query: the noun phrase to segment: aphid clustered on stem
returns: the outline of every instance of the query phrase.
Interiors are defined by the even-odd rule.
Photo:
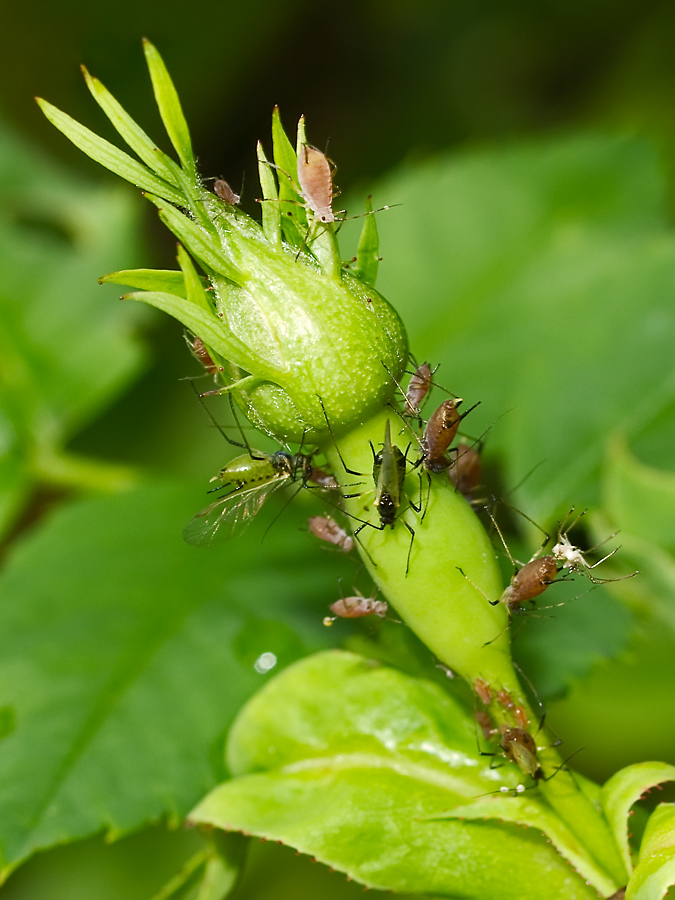
[[[254,448],[240,428],[241,442],[224,437],[244,451],[212,477],[220,496],[190,520],[183,535],[190,544],[206,544],[237,536],[274,490],[291,483],[312,492],[331,512],[310,518],[312,535],[348,554],[356,546],[377,589],[387,600],[355,594],[332,603],[334,617],[386,616],[388,602],[444,666],[466,679],[481,707],[475,715],[483,737],[514,770],[507,791],[537,793],[559,829],[575,847],[575,867],[607,897],[629,878],[613,834],[597,805],[565,765],[531,709],[510,657],[509,617],[561,579],[578,573],[599,582],[582,552],[572,544],[564,523],[549,554],[540,549],[524,566],[519,564],[509,586],[503,589],[494,548],[471,504],[481,483],[480,441],[459,434],[476,403],[460,414],[461,398],[451,395],[423,418],[435,384],[435,370],[426,362],[410,370],[406,331],[394,308],[373,288],[379,264],[377,228],[369,198],[357,255],[346,265],[340,255],[337,233],[342,214],[333,210],[333,171],[326,155],[309,144],[301,118],[294,148],[273,111],[271,161],[258,144],[262,221],[258,224],[239,209],[239,197],[222,178],[209,190],[198,176],[188,130],[174,86],[155,47],[145,41],[145,52],[160,113],[179,162],[162,152],[98,80],[85,73],[88,89],[138,159],[116,148],[45,101],[38,101],[48,119],[84,152],[140,188],[178,239],[178,271],[124,270],[100,279],[134,288],[126,297],[153,305],[178,319],[190,331],[190,350],[217,384],[204,394],[227,395],[252,424],[284,446],[270,455]],[[481,810],[484,817],[519,820],[515,813]],[[411,376],[405,389],[400,385],[406,371]]]

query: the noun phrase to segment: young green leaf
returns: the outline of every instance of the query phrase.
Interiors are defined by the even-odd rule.
[[[287,239],[293,246],[300,247],[304,245],[309,225],[302,199],[296,187],[297,181],[297,156],[283,128],[278,107],[274,108],[272,124],[273,154],[279,189],[279,203],[282,228]]]
[[[109,283],[123,285],[141,290],[154,291],[162,293],[171,293],[183,299],[187,299],[184,274],[180,271],[176,270],[136,269],[132,270],[122,270],[99,277],[99,283]]]
[[[496,819],[536,828],[543,832],[563,856],[570,861],[579,874],[595,885],[602,893],[608,895],[619,887],[588,856],[584,847],[563,823],[558,819],[545,802],[533,790],[528,797],[525,793],[515,796],[489,795],[467,804],[461,805],[437,818],[439,820],[447,818],[462,820],[481,820]]]
[[[201,227],[172,206],[165,204],[162,199],[151,194],[146,194],[147,199],[157,206],[160,218],[181,241],[208,267],[214,271],[236,282],[239,274],[231,259],[227,247],[221,245],[219,241],[210,240],[211,235],[206,235]]]
[[[595,894],[538,833],[517,831],[510,824],[432,821],[448,810],[505,783],[513,788],[522,776],[510,766],[494,771],[478,756],[473,718],[436,685],[409,677],[352,654],[334,652],[305,659],[271,682],[243,709],[229,736],[227,760],[236,779],[215,789],[190,815],[193,821],[281,840],[374,888],[466,897],[534,898],[591,897]]]
[[[45,100],[37,97],[37,101],[45,115],[53,125],[67,137],[82,151],[107,169],[145,191],[148,191],[181,206],[185,201],[183,196],[163,180],[157,177],[143,165],[66,114]]]
[[[609,445],[607,461],[604,471],[603,491],[606,511],[612,520],[621,530],[649,542],[675,550],[675,472],[657,469],[644,464],[631,453],[625,441],[616,435]]]
[[[148,167],[166,182],[180,189],[180,185],[176,176],[177,165],[162,152],[97,78],[91,76],[87,69],[83,65],[82,69],[86,83],[92,95],[120,135]]]
[[[257,147],[258,168],[259,178],[263,195],[262,208],[262,226],[266,237],[270,243],[279,247],[281,243],[281,205],[278,201],[278,192],[276,182],[262,145],[259,141]]]
[[[602,788],[601,799],[603,809],[621,852],[628,871],[632,871],[632,864],[628,842],[628,817],[631,806],[649,789],[666,781],[675,781],[675,767],[665,763],[655,762],[645,762],[636,764],[622,769],[610,778]]]
[[[352,273],[366,283],[374,286],[377,278],[379,262],[379,239],[376,218],[373,212],[372,197],[368,196],[366,200],[366,214],[358,245],[355,264],[352,268]]]
[[[673,804],[663,803],[656,808],[647,822],[640,849],[639,860],[626,889],[625,900],[660,900],[667,895],[669,887],[675,884],[675,808]]]
[[[194,175],[195,169],[195,163],[189,131],[176,90],[163,61],[156,48],[145,38],[143,44],[146,60],[152,81],[155,98],[166,130],[182,164],[190,175]]]

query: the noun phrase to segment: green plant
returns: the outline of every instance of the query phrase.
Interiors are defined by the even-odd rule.
[[[471,695],[430,682],[432,664],[418,646],[384,632],[359,655],[334,650],[307,657],[274,679],[243,708],[228,736],[227,770],[234,777],[213,790],[190,815],[193,821],[284,841],[375,887],[443,896],[609,896],[628,881],[633,866],[626,836],[626,814],[644,790],[675,775],[666,763],[638,764],[616,773],[601,789],[572,772],[541,730],[537,768],[512,764],[493,770],[478,753]],[[374,216],[367,215],[351,274],[343,270],[333,222],[315,223],[293,174],[306,142],[302,121],[294,151],[274,115],[274,168],[258,150],[264,204],[262,228],[203,187],[197,176],[189,136],[172,83],[154,47],[145,47],[161,116],[182,165],[161,153],[96,80],[86,76],[91,92],[144,165],[136,162],[43,101],[46,116],[87,153],[142,188],[179,239],[179,271],[125,270],[103,279],[138,289],[129,296],[170,312],[202,340],[221,375],[221,384],[253,422],[279,441],[312,442],[343,486],[370,475],[374,450],[386,443],[386,423],[403,449],[409,440],[391,406],[407,359],[407,337],[396,313],[371,286],[377,273],[378,240]],[[534,733],[537,717],[512,665],[506,608],[499,602],[502,582],[488,538],[474,513],[445,477],[421,477],[407,465],[403,495],[421,500],[419,515],[403,501],[391,529],[364,527],[358,537],[368,571],[400,615],[439,660],[475,690],[478,678],[492,688],[486,705],[494,725],[515,728],[514,712],[497,695],[506,690]],[[241,652],[242,619],[221,621],[214,610],[200,607],[201,594],[213,589],[221,573],[187,547],[175,552],[170,572],[148,569],[145,562],[147,519],[129,528],[124,496],[107,505],[105,529],[95,501],[54,521],[52,529],[17,557],[9,576],[21,585],[31,572],[36,593],[46,589],[33,570],[62,546],[57,531],[99,534],[92,577],[106,583],[103,565],[133,551],[138,563],[128,569],[129,610],[142,611],[143,623],[115,677],[123,682],[152,647],[160,649],[194,612],[189,631],[198,660],[183,642],[178,649],[190,674],[180,689],[181,710],[157,707],[155,722],[137,722],[138,734],[165,733],[169,716],[183,729],[189,720],[206,741],[213,725],[195,704],[221,640],[236,650],[221,731],[256,683],[250,651]],[[56,807],[56,825],[46,818],[7,854],[9,867],[36,847],[93,832],[102,815],[82,794],[83,783],[94,801],[100,783],[91,754],[70,798],[67,790]],[[662,804],[650,819],[627,897],[661,897],[670,881],[669,807]],[[327,642],[312,625],[297,623],[272,575],[261,594],[276,617],[267,636],[288,662]],[[169,888],[175,894],[195,889],[204,897],[226,896],[237,856],[226,842],[205,853]],[[641,245],[642,231],[596,190],[586,235],[607,253]],[[540,256],[526,269],[531,223],[508,221],[506,243],[495,220],[495,273],[519,262],[526,275],[520,288],[537,298]],[[114,816],[102,814],[119,832],[168,810],[159,787],[148,805],[147,776],[138,770],[140,792],[121,791]],[[619,447],[610,459],[607,510],[627,519],[625,491],[645,489]],[[489,278],[468,293],[482,338],[494,358],[509,344],[509,321],[483,321],[478,293],[498,290]],[[144,510],[181,509],[188,495],[161,488],[145,489]],[[539,254],[561,268],[578,237],[573,228]],[[573,476],[549,485],[550,503],[534,510],[548,517],[579,475],[571,465]],[[228,589],[243,617],[249,590],[237,572],[229,572]],[[672,271],[669,252],[643,241],[655,273]],[[365,495],[345,499],[345,510],[362,524],[372,516]],[[269,565],[297,560],[284,537],[276,539]],[[523,430],[511,425],[512,461],[522,461]],[[155,679],[175,670],[150,650]],[[118,606],[119,584],[109,575],[111,623]],[[166,540],[177,518],[172,514],[152,538]],[[593,141],[577,151],[575,163],[592,161]],[[96,685],[81,686],[96,719]],[[566,415],[564,442],[573,446],[576,427]],[[453,277],[465,279],[472,259],[464,258]],[[252,547],[244,545],[236,565],[244,567]],[[180,739],[166,753],[178,763]],[[71,660],[73,673],[94,660]],[[468,316],[455,318],[466,339]],[[205,275],[199,275],[183,246],[196,258]],[[406,670],[374,664],[373,656]],[[74,592],[63,580],[63,601]],[[506,173],[492,171],[495,187]],[[575,156],[573,143],[558,154]],[[438,187],[432,170],[426,187]],[[54,558],[45,573],[64,564]],[[188,585],[194,606],[185,608]],[[171,763],[161,775],[171,781]],[[186,798],[195,787],[184,782]],[[563,210],[574,225],[573,209]]]

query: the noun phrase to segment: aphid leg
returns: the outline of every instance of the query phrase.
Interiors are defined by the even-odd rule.
[[[248,389],[255,386],[265,380],[255,375],[249,375],[232,383],[200,394],[201,397],[217,395],[228,394],[235,390],[239,390],[243,388]]]
[[[264,459],[265,457],[255,455],[236,414],[232,394],[228,395],[231,409],[234,421],[242,439],[243,443],[236,441],[229,437],[203,401],[203,395],[197,391],[193,384],[192,386],[197,398],[210,420],[227,442],[231,445],[247,450],[252,459]]]
[[[342,455],[330,423],[322,398],[317,395],[320,404],[323,412],[327,427],[333,441],[336,451],[345,471],[350,474],[360,477],[365,477],[371,473],[363,473],[348,467]],[[355,494],[353,495],[345,495],[346,498],[356,497],[360,494]],[[371,449],[374,455],[376,454],[371,441],[370,443]]]
[[[515,560],[511,553],[502,531],[490,507],[486,505],[484,508],[498,534],[516,573],[520,566],[524,565]],[[541,551],[550,540],[550,535],[528,516],[509,504],[504,504],[520,514],[538,528],[544,535],[544,540],[541,545],[537,549],[528,562],[532,562],[537,558]],[[493,496],[493,503],[504,502]]]

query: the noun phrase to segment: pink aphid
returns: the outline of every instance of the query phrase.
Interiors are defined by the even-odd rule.
[[[354,540],[335,520],[328,516],[315,516],[310,518],[308,523],[310,532],[318,538],[339,547],[345,553],[349,553],[354,547]]]
[[[416,369],[411,378],[405,396],[405,406],[403,415],[410,417],[419,417],[420,407],[428,392],[431,386],[433,373],[429,364],[425,362]]]
[[[492,692],[489,684],[483,678],[476,678],[474,684],[474,688],[478,696],[483,703],[483,704],[488,705],[492,702]]]
[[[308,145],[303,145],[298,156],[297,166],[298,178],[304,201],[318,220],[324,223],[335,223],[335,216],[332,209],[333,194],[332,171],[329,161],[322,152]]]
[[[357,592],[356,596],[344,597],[331,604],[330,608],[336,617],[345,618],[357,618],[374,615],[385,618],[388,611],[388,605],[386,601],[380,601],[373,598],[365,598]]]

